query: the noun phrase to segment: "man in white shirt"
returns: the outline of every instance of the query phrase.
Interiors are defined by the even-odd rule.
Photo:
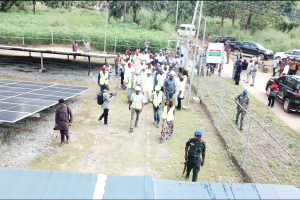
[[[165,61],[165,57],[161,54],[163,53],[160,53],[157,58],[158,62],[160,65],[161,67]]]
[[[159,73],[156,78],[157,80],[157,86],[158,84],[161,88],[161,91],[163,91],[163,87],[166,77],[166,73],[165,75],[163,71],[160,67],[159,69]]]
[[[153,85],[153,77],[149,75],[152,73],[149,71],[147,71],[147,76],[144,81],[143,87],[144,95],[146,103],[144,104],[146,104],[151,101],[151,97],[154,86]]]
[[[161,109],[162,99],[163,93],[164,92],[160,91],[160,87],[161,86],[157,85],[155,87],[155,93],[154,91],[152,97],[151,101],[153,106],[154,119],[154,123],[152,124],[156,125],[157,128],[159,128],[160,117]]]
[[[180,87],[178,95],[176,95],[176,98],[178,102],[178,106],[177,104],[176,108],[179,112],[181,109],[181,100],[184,98],[185,84],[183,77],[180,77],[180,84],[179,88]]]
[[[140,72],[140,67],[141,59],[141,55],[139,55],[139,51],[136,51],[135,55],[133,56],[134,66],[135,71],[135,75],[138,75]]]
[[[256,74],[257,76],[258,66],[258,62],[256,61],[254,66],[253,66],[251,70],[252,78],[252,84],[250,84],[250,86],[254,86],[255,80]]]
[[[125,65],[125,68],[124,79],[128,79],[127,80],[131,77],[131,73],[134,72],[134,69],[131,65],[131,63],[128,63],[126,67]]]
[[[182,73],[183,73],[183,69],[185,62],[184,61],[184,57],[182,53],[181,56],[181,57],[179,61],[179,72]]]
[[[249,83],[251,74],[251,69],[253,68],[254,64],[252,59],[251,59],[248,67],[247,68],[246,72],[247,78],[246,83]]]
[[[179,63],[179,59],[176,54],[175,57],[173,59],[172,63],[174,67],[174,70],[177,74],[177,64]]]
[[[175,107],[179,106],[178,105],[178,100],[177,96],[179,95],[181,82],[180,79],[182,77],[182,73],[180,73],[179,72],[178,77],[174,77],[175,79],[175,88],[176,86],[175,95]]]

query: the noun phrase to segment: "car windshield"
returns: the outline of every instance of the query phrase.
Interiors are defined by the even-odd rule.
[[[259,49],[264,49],[264,48],[261,44],[255,43]]]

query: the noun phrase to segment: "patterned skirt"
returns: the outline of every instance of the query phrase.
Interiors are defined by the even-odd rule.
[[[163,141],[171,139],[173,133],[174,125],[174,121],[172,121],[168,122],[166,119],[162,119],[162,125],[161,138],[161,142],[165,142]]]

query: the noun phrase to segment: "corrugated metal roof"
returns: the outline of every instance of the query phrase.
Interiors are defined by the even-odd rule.
[[[248,183],[244,183],[240,184],[234,183],[231,184],[227,183],[200,183],[184,182],[164,180],[153,180],[154,184],[154,199],[300,199],[300,189],[293,186],[287,185],[256,184]]]
[[[153,199],[153,181],[151,176],[146,175],[144,176],[108,176],[106,182],[105,191],[103,199]]]
[[[0,168],[0,199],[92,199],[97,179],[97,174],[87,174],[64,172],[32,170],[22,169],[4,168]]]

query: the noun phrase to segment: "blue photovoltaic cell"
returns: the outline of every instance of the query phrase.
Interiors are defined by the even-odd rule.
[[[67,99],[72,97],[81,92],[88,90],[89,88],[73,86],[69,86],[35,82],[19,81],[6,80],[0,79],[0,112],[1,116],[0,118],[0,122],[8,122],[12,123],[17,121],[25,117],[40,111],[58,103],[58,99]]]

